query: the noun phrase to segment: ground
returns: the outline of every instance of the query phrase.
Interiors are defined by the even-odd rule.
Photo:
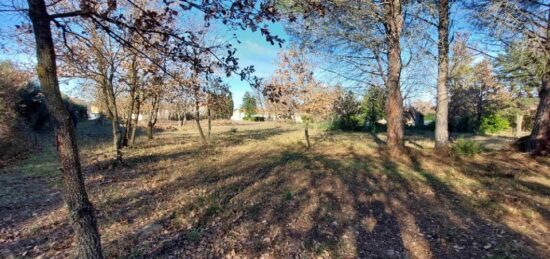
[[[104,252],[107,257],[244,258],[547,258],[550,253],[550,160],[545,158],[534,159],[506,148],[510,139],[491,137],[477,138],[490,149],[473,157],[445,157],[434,153],[430,139],[417,132],[407,137],[407,152],[400,159],[388,160],[383,147],[384,134],[329,132],[311,128],[312,148],[306,149],[301,126],[266,122],[238,123],[223,121],[214,123],[211,144],[207,147],[201,146],[196,129],[191,123],[182,128],[165,124],[152,141],[140,136],[136,147],[123,150],[125,166],[112,167],[109,128],[89,122],[80,125],[78,131],[85,178],[89,196],[96,208]],[[51,136],[47,135],[35,155],[0,170],[0,256],[59,258],[71,256],[74,239],[60,193],[60,173]]]

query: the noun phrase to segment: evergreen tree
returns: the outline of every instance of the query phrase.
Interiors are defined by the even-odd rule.
[[[255,98],[247,91],[244,95],[243,98],[243,102],[241,108],[242,112],[243,110],[245,114],[245,119],[248,119],[252,117],[257,111],[257,102]]]

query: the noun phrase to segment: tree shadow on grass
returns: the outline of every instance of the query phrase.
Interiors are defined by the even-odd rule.
[[[190,258],[219,257],[234,254],[240,256],[259,257],[265,254],[281,258],[296,257],[389,258],[428,258],[531,257],[543,257],[545,250],[537,241],[491,219],[475,206],[479,200],[458,192],[453,184],[440,173],[430,169],[426,164],[435,163],[443,169],[451,166],[460,169],[464,176],[477,180],[488,189],[494,183],[486,165],[467,160],[450,162],[422,151],[412,150],[407,153],[410,159],[405,161],[388,159],[381,140],[373,139],[380,147],[376,150],[355,149],[355,145],[316,146],[306,152],[300,144],[260,148],[235,154],[229,159],[221,159],[224,153],[215,148],[207,152],[199,145],[180,146],[169,138],[164,142],[171,147],[161,152],[137,153],[128,158],[132,166],[111,172],[97,172],[101,180],[87,182],[91,187],[91,197],[99,197],[109,193],[109,198],[95,201],[107,257],[171,257]],[[277,129],[258,131],[249,138],[245,135],[220,134],[219,143],[237,145],[233,137],[260,142],[274,136],[288,132]],[[519,187],[503,193],[509,195],[513,191],[526,192]],[[541,196],[547,194],[544,190],[531,192]],[[504,196],[491,189],[493,197]],[[500,177],[499,181],[514,180]],[[528,198],[516,195],[519,200]],[[539,185],[530,188],[540,190]]]
[[[434,155],[411,149],[407,153],[413,164],[413,169],[412,173],[422,178],[433,191],[430,199],[415,200],[413,205],[425,207],[444,208],[442,212],[428,214],[422,213],[415,215],[419,226],[425,227],[424,231],[430,236],[439,238],[436,246],[445,247],[445,250],[434,250],[437,257],[445,257],[450,256],[459,258],[484,257],[516,257],[543,258],[544,252],[536,241],[504,224],[494,215],[488,215],[492,211],[482,207],[484,200],[477,200],[458,193],[453,189],[447,180],[443,180],[438,174],[424,169],[423,163],[432,159]],[[490,194],[489,203],[485,205],[501,207],[494,198],[507,196],[509,188],[495,188],[494,181],[482,173],[476,175],[465,175],[479,181]],[[453,166],[461,168],[460,172],[472,172],[463,168],[474,166],[465,161],[459,160],[454,165],[438,160],[439,165],[443,167],[449,167]],[[437,224],[439,231],[434,231],[434,220],[443,224]],[[476,172],[482,172],[484,168],[477,168]],[[448,222],[453,222],[454,226],[448,227]],[[504,169],[497,167],[492,169],[496,171]],[[407,189],[412,192],[410,184]],[[407,182],[401,177],[400,181]],[[542,216],[548,212],[541,212]],[[480,215],[480,210],[484,212]]]
[[[170,256],[191,257],[218,257],[233,253],[253,257],[269,254],[279,257],[308,256],[341,257],[375,257],[392,258],[415,257],[464,258],[502,256],[540,258],[543,254],[540,249],[530,249],[536,246],[535,242],[504,225],[488,220],[468,204],[468,198],[456,192],[437,176],[423,169],[422,153],[410,153],[412,164],[388,159],[382,148],[375,154],[359,154],[351,147],[346,154],[329,155],[312,151],[305,152],[300,148],[288,147],[280,152],[245,154],[228,164],[219,165],[219,169],[211,168],[182,177],[148,195],[169,193],[168,197],[147,199],[146,202],[162,202],[177,199],[175,192],[192,188],[206,189],[207,195],[199,196],[185,202],[185,206],[177,206],[145,227],[158,224],[160,231],[148,235],[142,230],[111,242],[107,247],[117,247],[117,242],[129,242],[134,245],[134,249],[119,251],[119,256],[128,256],[134,253],[144,257]],[[190,220],[185,227],[175,224],[182,218]],[[146,248],[135,250],[135,244],[149,244]],[[127,201],[123,200],[111,206],[118,207]],[[129,200],[145,196],[142,192]],[[153,209],[146,213],[141,212],[134,215],[148,215]],[[145,205],[132,203],[140,207]]]

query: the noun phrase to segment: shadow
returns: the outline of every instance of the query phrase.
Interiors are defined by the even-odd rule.
[[[227,256],[257,258],[263,257],[288,258],[472,258],[498,257],[543,258],[547,251],[547,241],[512,228],[490,208],[501,210],[504,202],[523,205],[548,218],[548,210],[535,202],[548,196],[548,189],[545,185],[523,180],[523,176],[538,176],[530,163],[515,158],[498,155],[475,159],[450,160],[422,150],[408,148],[403,159],[389,160],[384,141],[372,133],[369,138],[341,133],[313,137],[316,143],[328,143],[306,151],[302,145],[272,142],[272,137],[285,135],[302,129],[269,128],[257,130],[218,133],[209,148],[202,147],[197,138],[177,132],[165,132],[158,135],[155,143],[139,143],[137,148],[127,150],[127,166],[88,173],[87,187],[97,209],[106,257],[221,258]],[[30,244],[44,246],[49,243],[40,239],[54,234],[59,240],[70,240],[70,231],[65,224],[56,229],[40,231],[39,235],[11,243],[9,247],[18,247],[18,254]],[[461,185],[453,182],[460,180],[468,184]],[[372,139],[376,146],[365,143]],[[476,196],[476,191],[485,194]]]

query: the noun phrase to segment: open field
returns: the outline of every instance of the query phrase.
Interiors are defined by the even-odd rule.
[[[385,136],[362,133],[326,132],[319,129],[311,129],[312,149],[306,149],[300,125],[278,124],[272,122],[236,124],[227,121],[214,123],[211,145],[207,148],[201,145],[193,122],[180,129],[168,126],[151,141],[141,136],[136,147],[123,150],[126,165],[112,168],[109,163],[111,143],[108,125],[101,128],[89,121],[78,128],[85,179],[89,196],[96,208],[105,255],[109,258],[115,257],[244,258],[357,258],[545,258],[550,254],[550,162],[548,158],[535,159],[506,149],[506,138],[488,137],[479,139],[493,149],[471,158],[441,158],[431,152],[429,140],[417,134],[408,137],[408,155],[397,161],[388,160],[382,147]],[[50,137],[40,150],[29,158],[1,170],[0,178],[0,257],[66,257],[71,253],[73,238],[60,192],[60,178],[55,151]]]

